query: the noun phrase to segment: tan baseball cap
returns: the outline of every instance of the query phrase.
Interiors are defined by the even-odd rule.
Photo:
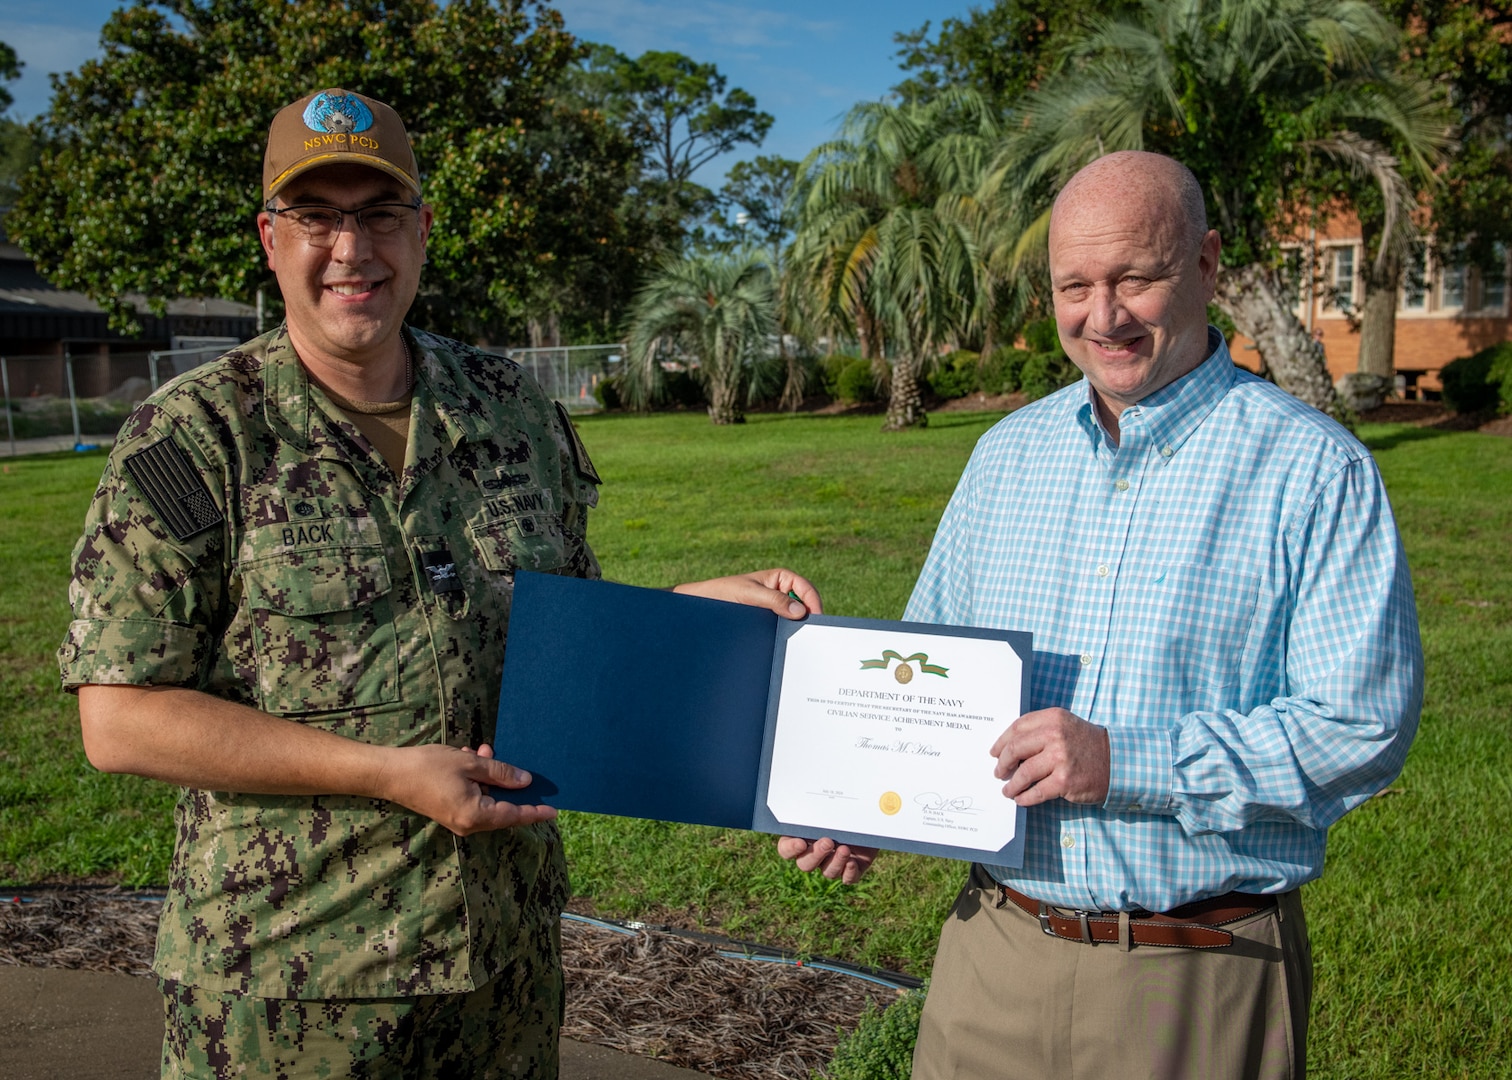
[[[417,163],[401,117],[388,105],[371,97],[336,87],[314,93],[280,110],[270,125],[264,161],[264,202],[272,199],[289,181],[308,170],[332,164],[353,163],[370,166],[395,176],[420,197],[421,189]]]

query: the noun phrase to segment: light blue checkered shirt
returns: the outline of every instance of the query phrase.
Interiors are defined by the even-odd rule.
[[[1326,416],[1234,366],[1220,335],[1210,329],[1213,353],[1198,369],[1122,412],[1117,446],[1096,421],[1086,380],[1011,414],[980,440],[943,517],[905,619],[1029,631],[1035,636],[1030,709],[1058,706],[1108,729],[1112,756],[1111,792],[1101,808],[1056,800],[1029,809],[1023,868],[989,867],[995,877],[1036,898],[1071,908],[1162,910],[1227,891],[1280,892],[1321,874],[1327,827],[1398,775],[1417,724],[1422,694],[1422,654],[1409,573],[1383,485],[1368,450]]]

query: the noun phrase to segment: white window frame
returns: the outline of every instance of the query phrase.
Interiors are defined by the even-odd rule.
[[[1426,243],[1415,247],[1416,260],[1410,257],[1404,268],[1397,304],[1398,314],[1413,315],[1426,315],[1432,312],[1434,293],[1434,269]],[[1415,271],[1419,274],[1416,290],[1411,289],[1409,275]],[[1409,296],[1414,296],[1416,302],[1409,302]]]
[[[1328,244],[1325,248],[1328,287],[1324,307],[1328,312],[1350,315],[1359,309],[1359,299],[1363,294],[1360,270],[1359,244],[1350,242]],[[1347,282],[1341,282],[1341,267],[1347,254],[1348,276]],[[1347,292],[1341,288],[1341,284],[1348,284]]]
[[[1508,251],[1506,245],[1498,244],[1497,249],[1502,256],[1503,270],[1501,280],[1494,283],[1488,282],[1486,274],[1478,268],[1474,269],[1472,274],[1474,290],[1472,295],[1476,306],[1472,309],[1477,316],[1506,316],[1508,312],[1508,296],[1512,289],[1512,278],[1507,261]],[[1487,291],[1493,288],[1499,292],[1499,298],[1488,302]]]
[[[1470,283],[1468,269],[1465,264],[1448,265],[1440,263],[1435,267],[1434,282],[1437,301],[1435,311],[1447,313],[1457,313],[1467,309],[1468,294]],[[1451,299],[1450,281],[1458,279],[1458,299]]]

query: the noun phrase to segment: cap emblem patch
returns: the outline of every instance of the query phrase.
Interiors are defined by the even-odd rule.
[[[322,93],[311,100],[302,115],[303,123],[313,131],[335,134],[362,133],[374,125],[374,115],[367,105],[354,95]]]

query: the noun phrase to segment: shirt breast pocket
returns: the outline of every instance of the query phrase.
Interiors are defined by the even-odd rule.
[[[1244,650],[1257,605],[1260,576],[1220,565],[1177,565],[1158,570],[1135,583],[1130,613],[1140,630],[1135,639],[1143,643],[1144,657],[1140,666],[1155,673],[1168,690],[1183,687],[1196,692],[1239,685]]]
[[[264,558],[242,568],[257,661],[259,700],[264,711],[283,715],[375,706],[399,700],[398,662],[390,595],[393,582],[381,547],[308,550]]]

